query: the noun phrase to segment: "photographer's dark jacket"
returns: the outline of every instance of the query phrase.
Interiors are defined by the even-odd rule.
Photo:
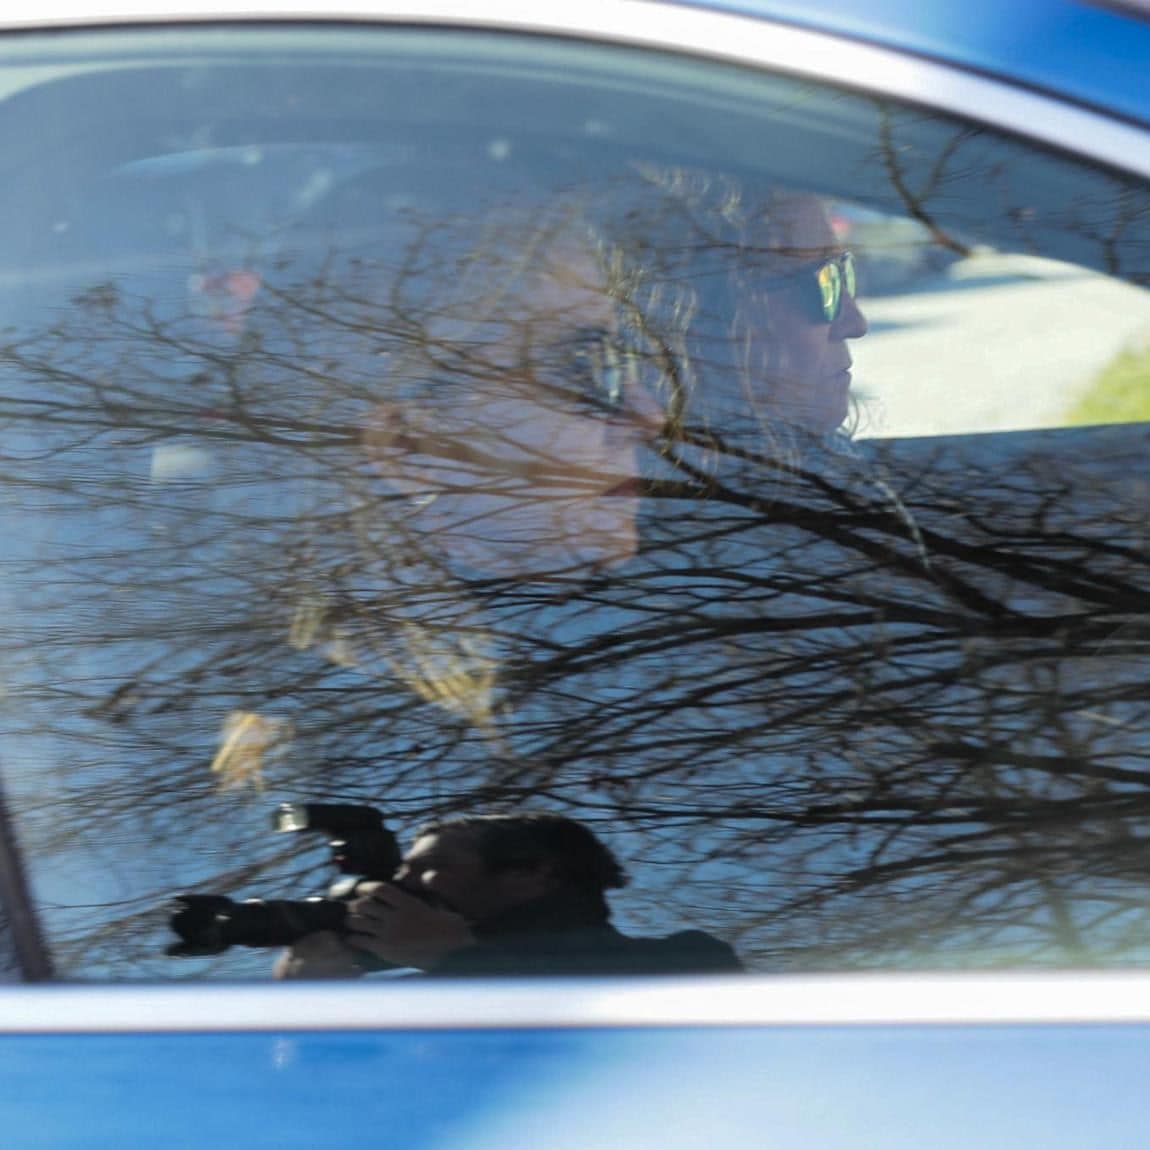
[[[740,972],[743,968],[731,947],[701,930],[685,930],[662,938],[635,938],[622,934],[609,923],[600,906],[567,897],[549,896],[515,908],[475,926],[476,943],[449,956],[429,974],[434,977],[583,975],[588,976],[625,975],[661,975]]]

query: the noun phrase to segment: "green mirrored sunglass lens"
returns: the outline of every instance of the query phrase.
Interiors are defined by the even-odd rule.
[[[819,268],[817,275],[824,317],[828,320],[833,320],[837,314],[841,289],[840,269],[837,263],[828,263]]]

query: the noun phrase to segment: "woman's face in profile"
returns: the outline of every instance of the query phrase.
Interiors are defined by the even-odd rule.
[[[767,400],[772,413],[785,421],[819,434],[829,434],[841,426],[849,414],[852,358],[846,341],[866,335],[868,325],[854,298],[842,287],[838,314],[829,321],[812,309],[811,282],[819,266],[841,254],[822,203],[814,196],[780,197],[775,206],[770,245],[779,262],[770,274],[794,274],[794,283],[768,292],[765,348]]]
[[[638,481],[666,418],[662,404],[629,369],[620,341],[619,316],[591,244],[569,234],[552,240],[512,270],[499,258],[467,288],[476,303],[473,322],[465,315],[451,325],[450,347],[416,398],[379,404],[364,439],[374,464],[390,485],[408,498],[408,528],[427,533],[428,547],[468,566],[492,574],[516,576],[603,566],[627,559],[637,548]]]
[[[779,192],[766,198],[763,215],[768,222],[740,250],[724,315],[717,316],[717,328],[730,343],[727,352],[715,360],[725,366],[709,383],[713,394],[699,397],[713,430],[730,435],[756,436],[778,425],[798,427],[819,435],[833,433],[849,415],[852,359],[847,341],[866,335],[867,323],[856,302],[842,286],[838,313],[830,320],[821,312],[817,269],[842,255],[820,199],[812,195]]]

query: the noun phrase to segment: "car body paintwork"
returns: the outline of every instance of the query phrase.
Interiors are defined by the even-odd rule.
[[[720,0],[703,6],[776,20],[862,40],[996,76],[1145,123],[1150,122],[1150,87],[1143,78],[1150,61],[1150,20],[1108,6],[1076,0],[976,0],[924,3],[919,0]]]
[[[283,1150],[360,1144],[468,1150],[537,1146],[566,1150],[593,1145],[680,1150],[705,1145],[725,1150],[754,1146],[848,1150],[877,1142],[890,1150],[1012,1149],[1029,1143],[1051,1150],[1138,1144],[1145,1137],[1147,1114],[1142,1078],[1148,1034],[1145,1026],[1088,1029],[1060,1026],[947,1026],[924,1029],[892,1025],[862,1027],[466,1030],[241,1033],[0,1037],[0,1125],[8,1145],[26,1150],[104,1150],[159,1144],[178,1150],[239,1145]]]

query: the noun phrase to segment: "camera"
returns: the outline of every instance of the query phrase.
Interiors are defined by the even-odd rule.
[[[403,859],[395,835],[385,826],[382,814],[371,807],[354,804],[283,803],[273,814],[273,828],[279,832],[305,832],[327,835],[334,865],[347,877],[334,884],[329,896],[295,900],[250,900],[238,902],[219,894],[184,894],[177,896],[169,924],[180,940],[167,947],[165,953],[173,957],[216,955],[235,945],[251,947],[282,947],[316,931],[344,931],[348,903],[361,879],[390,881]]]

